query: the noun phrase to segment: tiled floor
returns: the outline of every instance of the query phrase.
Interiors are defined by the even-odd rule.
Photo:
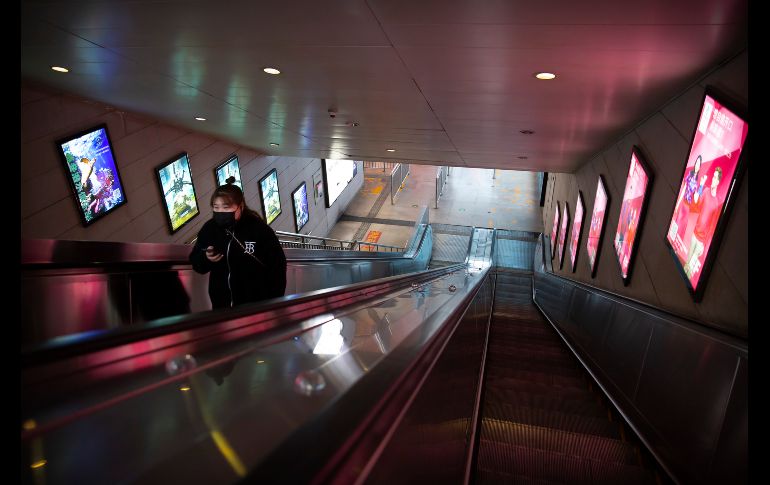
[[[365,169],[365,185],[346,209],[346,214],[367,219],[354,221],[342,219],[330,230],[329,237],[344,239],[365,239],[369,231],[381,231],[378,243],[402,247],[412,234],[412,228],[401,224],[396,225],[386,220],[415,221],[424,206],[430,207],[430,222],[435,223],[543,232],[537,173],[452,167],[437,210],[435,206],[435,183],[438,167],[413,165],[402,191],[395,197],[395,203],[391,205],[388,179],[380,169]],[[381,206],[376,208],[379,197]]]

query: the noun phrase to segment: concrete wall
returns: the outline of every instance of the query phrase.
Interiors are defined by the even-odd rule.
[[[328,210],[322,198],[314,201],[314,173],[320,181],[321,159],[268,156],[230,142],[167,124],[136,114],[34,85],[23,83],[21,91],[21,204],[22,238],[34,238],[136,242],[165,242],[184,243],[195,237],[199,229],[211,216],[209,199],[215,187],[214,168],[234,153],[238,155],[244,192],[249,206],[262,214],[257,181],[273,168],[277,168],[282,212],[270,226],[275,230],[295,232],[291,194],[304,180],[308,186],[309,220],[302,230],[302,234],[326,235],[364,183],[362,161],[353,181]],[[74,196],[56,144],[56,140],[103,123],[106,124],[113,147],[113,152],[128,202],[86,228],[81,224]],[[188,152],[200,214],[174,234],[170,233],[154,168],[181,153]]]
[[[744,107],[748,109],[748,52],[744,51],[659,109],[615,143],[607,147],[572,174],[550,174],[543,216],[546,233],[550,235],[557,201],[562,205],[567,200],[570,214],[570,236],[578,190],[582,191],[586,213],[580,241],[575,273],[571,272],[568,249],[565,249],[563,270],[554,262],[555,273],[568,278],[593,285],[655,306],[745,338],[748,334],[748,170],[744,173],[724,235],[701,302],[694,303],[665,243],[665,238],[706,85],[714,86]],[[612,242],[617,225],[633,145],[640,147],[654,175],[648,206],[629,286],[624,286],[620,276],[620,269]],[[586,250],[587,228],[594,203],[598,174],[604,175],[610,198],[610,204],[595,278],[591,278]],[[746,151],[744,161],[748,167],[751,162]]]

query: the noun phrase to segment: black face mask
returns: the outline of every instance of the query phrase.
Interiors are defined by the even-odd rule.
[[[219,226],[226,229],[231,228],[236,223],[235,216],[235,212],[213,212],[213,219],[217,224]]]

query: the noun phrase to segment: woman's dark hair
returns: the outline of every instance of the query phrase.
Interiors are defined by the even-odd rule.
[[[242,191],[238,186],[231,183],[230,178],[234,178],[230,177],[227,184],[217,187],[213,193],[210,200],[210,205],[213,207],[215,199],[221,198],[229,202],[229,203],[243,208],[243,213],[249,213],[260,219],[262,219],[260,214],[248,207],[248,206],[245,202],[245,198]]]

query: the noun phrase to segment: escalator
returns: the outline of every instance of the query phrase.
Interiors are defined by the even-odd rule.
[[[626,430],[595,390],[582,367],[532,302],[532,276],[524,274],[497,272],[495,298],[487,354],[481,425],[475,483],[599,483],[652,484],[661,482],[648,458],[644,461],[640,446],[626,438]]]
[[[141,326],[139,333],[115,331],[22,354],[22,483],[383,483],[517,483],[546,485],[554,483],[671,483],[669,468],[662,468],[646,449],[666,450],[660,443],[639,440],[629,426],[628,409],[618,410],[600,382],[551,318],[563,321],[564,328],[573,331],[568,317],[581,299],[565,295],[564,282],[547,276],[524,259],[542,254],[540,243],[523,234],[508,234],[508,253],[521,255],[516,264],[500,264],[495,230],[474,229],[463,264],[372,280],[221,312],[208,312]],[[651,314],[649,308],[632,315],[629,302],[610,312],[596,310],[597,291],[586,318],[629,316],[636,322]],[[736,469],[723,461],[720,471]],[[729,405],[726,420],[736,414]]]

